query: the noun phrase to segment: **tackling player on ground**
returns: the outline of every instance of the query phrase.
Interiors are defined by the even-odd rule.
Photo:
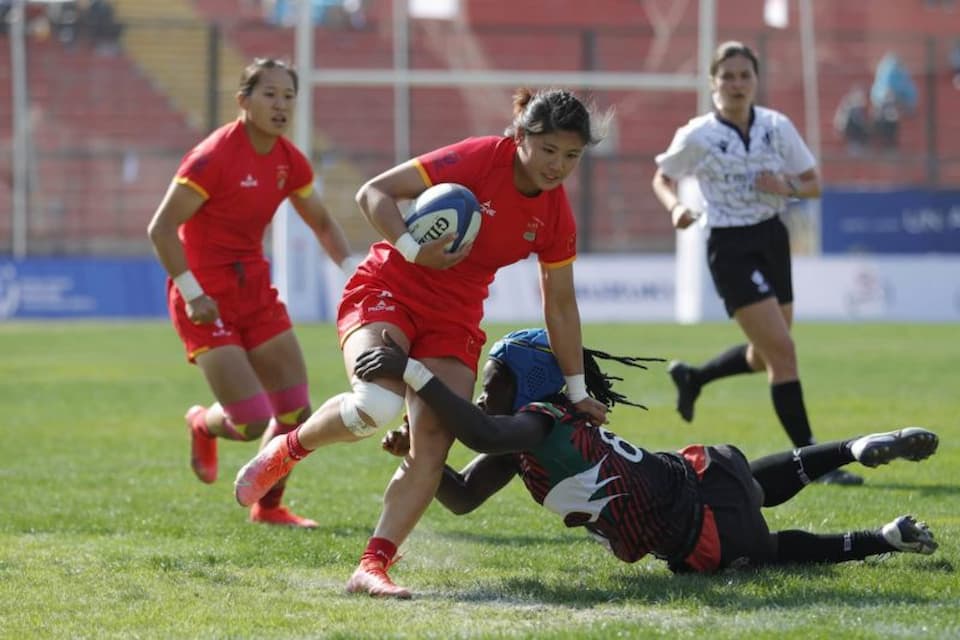
[[[650,553],[666,561],[673,572],[713,572],[727,567],[815,563],[837,563],[895,551],[930,554],[938,547],[927,526],[903,515],[876,529],[835,534],[817,534],[796,530],[770,532],[760,509],[784,503],[823,474],[855,461],[872,468],[899,458],[917,461],[934,454],[939,441],[935,433],[916,427],[805,447],[748,461],[734,445],[691,445],[678,452],[651,452],[630,443],[576,411],[562,392],[564,382],[542,329],[515,331],[494,344],[483,372],[483,392],[475,406],[455,394],[387,339],[387,345],[360,355],[355,372],[359,377],[402,377],[437,414],[442,424],[468,447],[481,453],[459,473],[446,466],[436,498],[455,514],[469,513],[518,475],[535,501],[559,515],[568,527],[583,526],[624,562],[633,562]],[[606,353],[586,351],[588,391],[611,408],[617,402],[632,404],[612,389],[612,379],[598,369],[594,357],[612,358]],[[409,442],[405,429],[398,429],[384,437],[384,449],[402,456]],[[618,357],[620,363],[637,365],[637,359]]]

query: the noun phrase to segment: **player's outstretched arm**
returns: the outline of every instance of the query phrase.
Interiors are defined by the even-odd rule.
[[[477,452],[496,454],[517,452],[529,449],[543,441],[551,419],[544,415],[527,412],[512,416],[488,416],[469,401],[457,395],[417,361],[408,357],[385,330],[383,334],[384,345],[367,350],[358,357],[354,371],[355,375],[364,380],[370,381],[382,376],[404,380],[438,415],[441,424],[466,446]]]
[[[519,470],[516,457],[511,454],[498,455],[480,454],[459,472],[446,464],[435,497],[445,507],[454,514],[461,515],[471,512],[509,483]],[[387,432],[381,441],[382,449],[398,457],[406,456],[410,448],[409,425],[405,416],[403,425]]]
[[[509,454],[497,455],[481,454],[475,458],[459,473],[446,465],[436,496],[437,500],[453,513],[459,515],[469,513],[484,503],[487,499],[505,486],[517,475],[518,469],[515,455]]]

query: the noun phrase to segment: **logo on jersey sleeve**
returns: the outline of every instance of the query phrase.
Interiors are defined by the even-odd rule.
[[[209,164],[210,160],[209,154],[204,153],[192,159],[186,169],[186,173],[190,174],[190,173],[199,175],[204,171]]]
[[[565,479],[555,485],[544,498],[543,506],[564,517],[565,522],[572,516],[578,525],[597,521],[601,512],[611,501],[626,494],[617,494],[596,499],[590,498],[607,484],[621,477],[613,476],[600,481],[600,467],[606,459],[606,455],[595,466],[580,473]]]
[[[432,163],[436,173],[440,173],[445,167],[449,167],[457,164],[461,159],[460,155],[455,151],[451,151],[436,159]]]

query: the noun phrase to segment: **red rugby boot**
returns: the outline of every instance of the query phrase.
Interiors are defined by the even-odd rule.
[[[270,508],[262,507],[259,503],[255,503],[250,509],[250,522],[310,529],[318,527],[318,523],[314,520],[296,515],[283,506],[278,506],[274,508]]]
[[[288,474],[298,460],[290,455],[287,437],[281,436],[272,439],[260,450],[258,454],[243,467],[239,471],[234,482],[235,496],[238,503],[244,506],[250,506],[259,500],[280,480]]]
[[[209,484],[216,481],[218,470],[218,462],[216,437],[209,434],[204,422],[205,408],[199,405],[194,405],[185,413],[185,419],[191,438],[191,466],[196,476],[203,482]]]
[[[364,558],[347,583],[346,588],[347,593],[365,593],[373,597],[382,597],[402,599],[411,599],[412,593],[407,589],[396,585],[387,574],[388,565],[384,564],[381,560]]]

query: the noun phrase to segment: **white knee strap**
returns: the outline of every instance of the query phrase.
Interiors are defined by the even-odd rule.
[[[402,412],[404,405],[403,397],[381,386],[354,378],[352,382],[353,391],[340,395],[340,416],[348,430],[358,437],[366,437],[371,435],[379,428],[388,424]],[[360,413],[367,416],[374,424],[368,424]]]

